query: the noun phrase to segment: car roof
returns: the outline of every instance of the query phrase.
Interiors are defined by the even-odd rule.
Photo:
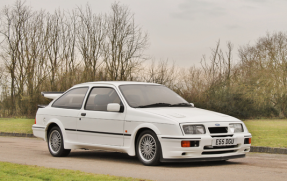
[[[88,82],[75,85],[72,87],[84,86],[88,86],[103,85],[112,85],[116,86],[125,85],[136,85],[140,84],[143,85],[141,84],[148,85],[160,85],[162,84],[150,83],[144,82],[128,81],[97,81],[93,82]]]

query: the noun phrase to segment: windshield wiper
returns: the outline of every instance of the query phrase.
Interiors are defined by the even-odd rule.
[[[191,104],[187,103],[177,103],[179,104],[173,104],[169,106],[171,107],[192,107]]]
[[[141,108],[156,107],[193,107],[188,103],[179,103],[175,104],[163,103],[156,103],[147,105],[139,106],[136,108]]]
[[[155,107],[170,107],[171,105],[172,104],[164,103],[155,103],[153,104],[145,105],[136,107],[138,108],[142,108]]]

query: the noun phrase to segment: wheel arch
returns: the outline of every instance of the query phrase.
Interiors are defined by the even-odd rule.
[[[153,131],[155,133],[152,129],[145,127],[141,128],[137,131],[137,132],[134,139],[133,144],[134,149],[136,149],[136,143],[140,134],[144,131],[147,130]]]
[[[64,141],[64,145],[65,144],[66,136],[65,129],[61,122],[60,121],[56,119],[53,119],[49,121],[46,126],[45,133],[45,140],[47,143],[48,139],[48,135],[50,130],[55,126],[59,127],[61,131]]]
[[[139,136],[142,132],[146,130],[150,130],[154,132],[157,135],[161,134],[160,130],[154,125],[149,123],[144,123],[146,124],[142,124],[138,126],[135,130],[132,135],[130,148],[128,152],[129,155],[134,156],[135,156],[136,152],[135,153],[136,149],[136,142]]]

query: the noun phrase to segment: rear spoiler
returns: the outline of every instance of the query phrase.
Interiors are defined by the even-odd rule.
[[[65,92],[41,92],[41,95],[47,98],[52,99],[58,98],[60,96]]]
[[[40,105],[39,103],[38,108],[44,108],[48,105]]]

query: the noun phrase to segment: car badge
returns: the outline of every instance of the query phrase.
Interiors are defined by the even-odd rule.
[[[215,126],[220,126],[220,124],[215,124]]]

